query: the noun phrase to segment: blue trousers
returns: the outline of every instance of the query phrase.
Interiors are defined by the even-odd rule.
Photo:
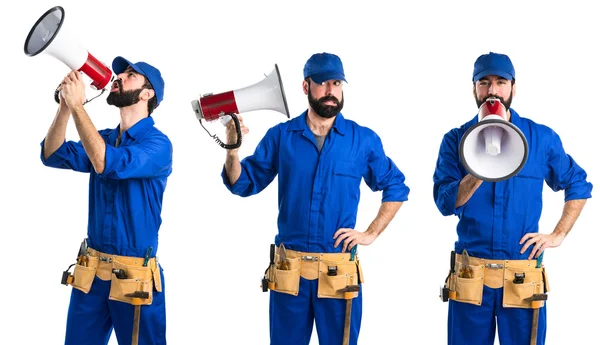
[[[315,324],[320,345],[342,345],[346,307],[346,299],[317,298],[317,292],[318,280],[307,280],[301,277],[298,296],[291,295],[278,292],[270,291],[270,345],[308,345],[310,341],[314,323]],[[352,300],[352,308],[349,344],[356,345],[360,329],[362,312],[362,288],[357,297]]]
[[[119,345],[131,345],[133,324],[134,306],[124,302],[109,300],[110,281],[103,281],[96,276],[90,291],[86,294],[76,289],[72,289],[67,319],[65,345],[107,345],[113,329],[114,328]],[[162,293],[154,291],[152,305],[144,305],[140,307],[139,345],[161,345],[166,344],[166,324],[165,293],[163,273],[161,268]]]
[[[494,345],[497,323],[498,329],[499,342],[503,345],[529,345],[530,341],[532,326],[533,309],[519,308],[503,308],[502,303],[503,288],[494,289],[484,286],[482,305],[481,306],[449,300],[448,327],[448,345]],[[539,309],[539,316],[537,338],[537,345],[544,345],[546,333],[546,306]]]

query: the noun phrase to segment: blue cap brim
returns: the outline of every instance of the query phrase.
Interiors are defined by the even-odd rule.
[[[506,71],[495,69],[486,69],[473,76],[473,81],[475,82],[481,79],[486,76],[490,75],[494,75],[499,76],[508,80],[513,80],[514,78],[511,74],[506,72]]]
[[[347,82],[344,75],[338,72],[332,71],[333,72],[328,72],[318,73],[310,76],[310,77],[314,82],[319,84],[329,80],[341,80],[347,83]]]
[[[132,63],[128,60],[120,56],[119,56],[114,59],[112,65],[114,74],[118,74],[122,73],[128,68],[126,67],[131,67],[133,70],[142,75],[147,76],[147,73],[140,68],[135,64]]]

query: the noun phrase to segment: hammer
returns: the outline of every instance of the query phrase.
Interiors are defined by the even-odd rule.
[[[346,301],[346,310],[344,328],[343,345],[348,345],[349,343],[350,330],[350,326],[352,307],[352,300],[354,296],[354,292],[358,292],[360,289],[360,285],[349,285],[344,288],[336,291],[339,293],[343,293]]]
[[[539,310],[543,305],[543,301],[547,300],[547,294],[535,294],[530,297],[523,299],[527,302],[530,302],[533,309],[532,330],[530,340],[530,345],[536,345],[537,343],[538,324],[539,316]]]

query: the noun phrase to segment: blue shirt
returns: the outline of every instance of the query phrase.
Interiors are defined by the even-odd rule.
[[[338,114],[320,153],[317,146],[314,135],[306,123],[307,111],[302,115],[271,128],[258,145],[253,155],[241,160],[242,172],[237,182],[231,187],[224,169],[222,175],[224,183],[232,193],[245,197],[258,193],[266,187],[278,176],[278,204],[279,208],[278,223],[278,235],[274,238],[277,245],[282,241],[287,248],[300,251],[329,253],[341,251],[342,246],[334,247],[333,235],[340,228],[355,228],[360,192],[360,185],[362,178],[373,191],[382,191],[382,202],[399,202],[407,200],[409,189],[404,183],[405,177],[389,157],[385,155],[381,141],[375,132],[365,127],[362,127]]]
[[[161,222],[162,201],[167,179],[172,170],[172,145],[167,136],[154,127],[154,120],[150,117],[141,120],[122,134],[121,143],[118,148],[114,146],[120,130],[120,126],[115,129],[107,129],[99,131],[106,144],[105,168],[101,175],[96,173],[85,151],[81,142],[67,141],[45,161],[43,153],[43,140],[41,158],[45,166],[90,173],[89,190],[88,246],[105,253],[128,256],[143,257],[148,247],[153,246],[152,258],[156,255],[158,244],[158,233]]]
[[[511,108],[511,122],[523,132],[528,143],[529,153],[526,163],[520,172],[511,178],[498,182],[483,182],[466,204],[460,207],[455,208],[459,182],[468,173],[460,162],[459,153],[459,144],[464,133],[479,120],[476,117],[459,128],[456,128],[445,134],[441,145],[434,175],[434,197],[437,207],[444,216],[456,215],[460,218],[457,226],[458,240],[455,244],[456,253],[461,253],[465,248],[471,256],[495,260],[526,260],[534,246],[529,247],[525,253],[520,254],[521,246],[519,242],[524,234],[538,232],[538,224],[542,210],[542,193],[544,181],[554,192],[564,190],[565,201],[576,199],[586,199],[591,197],[592,184],[586,181],[587,174],[564,150],[559,136],[550,128],[521,117]]]

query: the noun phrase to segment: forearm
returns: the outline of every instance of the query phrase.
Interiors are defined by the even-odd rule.
[[[579,216],[587,200],[588,199],[576,199],[567,201],[564,206],[562,215],[553,232],[554,235],[560,236],[564,238],[571,230]]]
[[[369,226],[365,233],[372,234],[378,236],[382,233],[389,224],[396,214],[404,202],[383,202],[380,207],[380,208],[376,217]]]
[[[43,148],[44,158],[47,159],[63,144],[66,138],[66,129],[68,122],[70,113],[68,107],[60,105],[58,109],[55,117],[49,129],[45,139]]]
[[[229,181],[230,185],[234,185],[238,180],[241,174],[241,165],[238,154],[237,150],[228,150],[226,155],[225,170],[227,176]]]
[[[467,174],[461,181],[459,184],[457,196],[456,201],[456,208],[460,207],[467,203],[474,193],[479,187],[483,181],[477,178],[470,174]]]
[[[105,167],[106,145],[104,141],[91,121],[87,113],[83,107],[73,108],[72,110],[74,122],[80,137],[81,142],[89,159],[93,166],[95,171],[99,174],[103,172]]]

